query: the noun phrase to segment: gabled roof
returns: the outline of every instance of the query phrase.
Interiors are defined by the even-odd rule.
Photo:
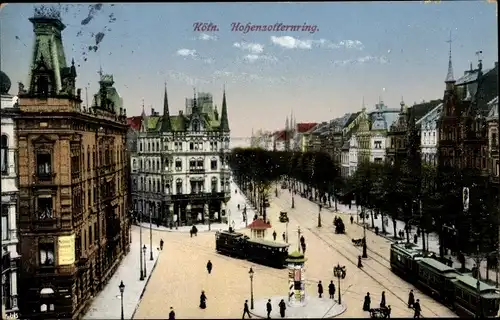
[[[130,128],[137,131],[140,130],[140,129],[142,118],[141,116],[135,116],[127,118],[127,123]]]
[[[313,128],[318,124],[316,123],[298,123],[297,126],[296,131],[297,129],[297,133],[305,133],[312,129]]]
[[[412,108],[413,114],[415,118],[415,122],[419,120],[423,117],[429,112],[442,103],[442,100],[438,99],[434,100],[433,100],[426,102],[425,102],[418,104],[413,105]]]
[[[346,127],[354,121],[358,116],[361,112],[362,111],[358,111],[358,112],[351,114],[347,120],[344,125],[344,127]]]
[[[285,135],[285,130],[281,130],[276,132],[275,131],[275,136],[277,141],[284,141],[285,139],[286,133]]]
[[[490,120],[498,120],[498,96],[488,102],[489,111],[487,119]]]

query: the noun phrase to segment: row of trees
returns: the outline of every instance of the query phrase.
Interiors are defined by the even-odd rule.
[[[233,149],[230,162],[235,178],[244,190],[249,192],[252,199],[264,199],[272,183],[283,179],[292,183],[299,182],[302,188],[299,192],[310,198],[318,198],[325,202],[338,200],[347,204],[354,200],[363,209],[363,217],[370,213],[374,225],[374,216],[381,215],[383,222],[385,218],[393,220],[393,234],[397,233],[395,220],[403,220],[407,225],[416,227],[428,234],[433,231],[439,235],[440,245],[440,255],[443,256],[445,248],[468,254],[480,252],[489,253],[498,249],[498,207],[491,191],[487,178],[478,178],[478,172],[462,171],[450,168],[439,168],[408,162],[397,165],[391,165],[384,163],[361,163],[353,177],[342,178],[340,168],[326,152],[291,152],[269,151],[258,149]],[[464,208],[464,187],[468,188],[468,208]],[[494,263],[494,255],[490,254],[490,261]],[[409,228],[405,234],[409,242]]]

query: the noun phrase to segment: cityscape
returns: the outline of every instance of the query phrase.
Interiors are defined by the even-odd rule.
[[[26,4],[0,4],[1,181],[2,319],[114,319],[341,318],[500,317],[500,187],[498,79],[498,20],[496,1],[316,3]]]

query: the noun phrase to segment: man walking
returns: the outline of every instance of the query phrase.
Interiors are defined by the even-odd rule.
[[[275,230],[274,230],[272,235],[274,240],[275,242],[276,240],[277,234]]]
[[[270,316],[272,309],[271,301],[269,298],[268,301],[266,305],[267,314],[267,318],[269,319],[271,318]]]
[[[318,292],[319,298],[322,298],[323,290],[322,282],[320,280],[317,286],[318,286]]]
[[[283,299],[282,298],[279,304],[280,314],[281,318],[284,318],[285,316],[286,305]]]
[[[175,320],[175,313],[172,306],[171,308],[170,306],[169,318],[167,319],[171,320]]]
[[[329,295],[330,299],[334,299],[335,291],[335,285],[333,283],[333,279],[328,286],[329,290]]]
[[[208,260],[208,262],[206,266],[208,273],[211,274],[212,268],[212,264],[210,260]]]
[[[160,250],[164,249],[163,248],[163,246],[164,242],[162,238],[160,241]]]
[[[418,298],[414,304],[414,318],[420,318],[421,316],[421,309],[420,305],[419,300]]]
[[[282,234],[283,241],[286,241],[286,236],[284,231]]]
[[[248,316],[248,318],[252,318],[251,317],[249,310],[248,304],[248,300],[245,300],[244,307],[244,309],[242,319],[245,319],[245,314],[249,315]]]

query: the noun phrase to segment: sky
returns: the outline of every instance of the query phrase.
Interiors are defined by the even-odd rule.
[[[212,93],[220,110],[224,86],[226,90],[231,137],[249,137],[253,130],[277,130],[284,127],[286,117],[293,113],[297,122],[317,122],[326,121],[361,109],[363,99],[369,111],[381,99],[390,107],[398,107],[402,97],[407,104],[442,98],[448,62],[449,42],[451,32],[454,74],[457,79],[471,63],[477,65],[476,51],[481,51],[484,68],[492,67],[498,56],[497,13],[496,4],[483,1],[443,1],[436,3],[411,2],[238,3],[195,3],[89,4],[59,5],[64,25],[63,40],[68,64],[74,58],[77,69],[77,87],[88,90],[89,101],[98,88],[98,69],[114,76],[115,86],[123,99],[128,116],[140,115],[144,101],[147,114],[151,108],[162,112],[165,81],[168,88],[170,113],[174,115],[185,108],[185,98],[193,96],[193,90]],[[33,15],[33,4],[8,4],[0,10],[0,67],[10,78],[12,83],[11,94],[17,94],[17,81],[27,85],[34,39],[32,24],[27,19]]]

